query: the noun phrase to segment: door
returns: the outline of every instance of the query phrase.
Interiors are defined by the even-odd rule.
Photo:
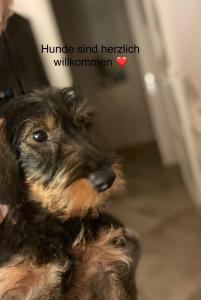
[[[192,87],[187,84],[182,75],[178,67],[177,59],[172,55],[167,42],[164,19],[160,14],[160,8],[156,1],[127,0],[126,4],[130,25],[138,41],[143,48],[143,54],[141,58],[141,68],[144,75],[144,81],[147,91],[147,97],[149,109],[153,126],[155,130],[155,135],[164,164],[169,165],[179,163],[184,180],[192,196],[195,203],[199,206],[201,205],[201,198],[200,165],[201,161],[199,154],[201,148],[201,144],[195,134],[195,121],[196,117],[201,121],[201,99],[192,99],[199,98],[198,94],[194,92]],[[197,103],[191,108],[189,104],[189,93],[192,102]],[[198,130],[200,134],[199,138],[201,139],[200,125]],[[162,5],[162,1],[158,1],[158,4]]]

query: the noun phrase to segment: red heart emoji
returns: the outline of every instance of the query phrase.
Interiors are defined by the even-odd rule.
[[[123,57],[117,57],[116,60],[117,64],[118,63],[120,67],[124,67],[127,62],[127,58],[125,56]]]

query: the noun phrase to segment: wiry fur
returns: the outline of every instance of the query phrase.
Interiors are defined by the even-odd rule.
[[[60,286],[62,273],[66,271],[67,265],[47,264],[42,266],[38,266],[28,259],[24,257],[16,257],[8,262],[6,266],[2,266],[0,270],[0,291],[1,299],[41,299],[50,299],[60,297]]]
[[[90,139],[88,131],[89,113],[86,108],[86,101],[79,96],[71,89],[60,90],[51,88],[11,100],[3,105],[0,112],[1,119],[0,164],[0,205],[6,205],[8,211],[6,217],[0,227],[0,299],[40,299],[49,300],[70,299],[106,299],[117,300],[136,299],[136,292],[133,280],[138,253],[138,245],[135,240],[128,237],[122,225],[110,216],[100,211],[105,199],[113,192],[119,189],[123,184],[123,179],[121,171],[114,155],[109,155],[96,147]],[[89,176],[93,171],[111,169],[116,174],[116,178],[112,186],[105,191],[99,193],[92,185]],[[40,142],[33,140],[33,133],[42,129],[47,135],[47,140]],[[86,291],[85,298],[83,298],[82,289]]]

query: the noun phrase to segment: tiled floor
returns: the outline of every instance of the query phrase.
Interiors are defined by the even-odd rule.
[[[142,249],[142,257],[137,272],[137,283],[139,291],[139,300],[201,300],[201,217],[196,210],[183,182],[178,168],[174,167],[164,168],[161,164],[154,144],[149,146],[130,150],[126,152],[126,157],[124,163],[127,182],[127,188],[124,194],[114,198],[110,205],[109,211],[117,216],[127,225],[135,230],[138,234]]]

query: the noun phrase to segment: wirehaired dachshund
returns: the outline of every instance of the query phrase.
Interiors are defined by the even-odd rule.
[[[122,187],[123,183],[122,173],[115,155],[106,153],[100,149],[91,141],[89,132],[90,116],[85,99],[70,88],[61,89],[49,88],[14,98],[0,105],[0,205],[6,209],[6,215],[0,226],[0,300],[7,300],[114,300],[137,300],[134,277],[135,269],[139,254],[139,246],[135,238],[129,234],[120,222],[102,210],[105,200],[108,196]]]

